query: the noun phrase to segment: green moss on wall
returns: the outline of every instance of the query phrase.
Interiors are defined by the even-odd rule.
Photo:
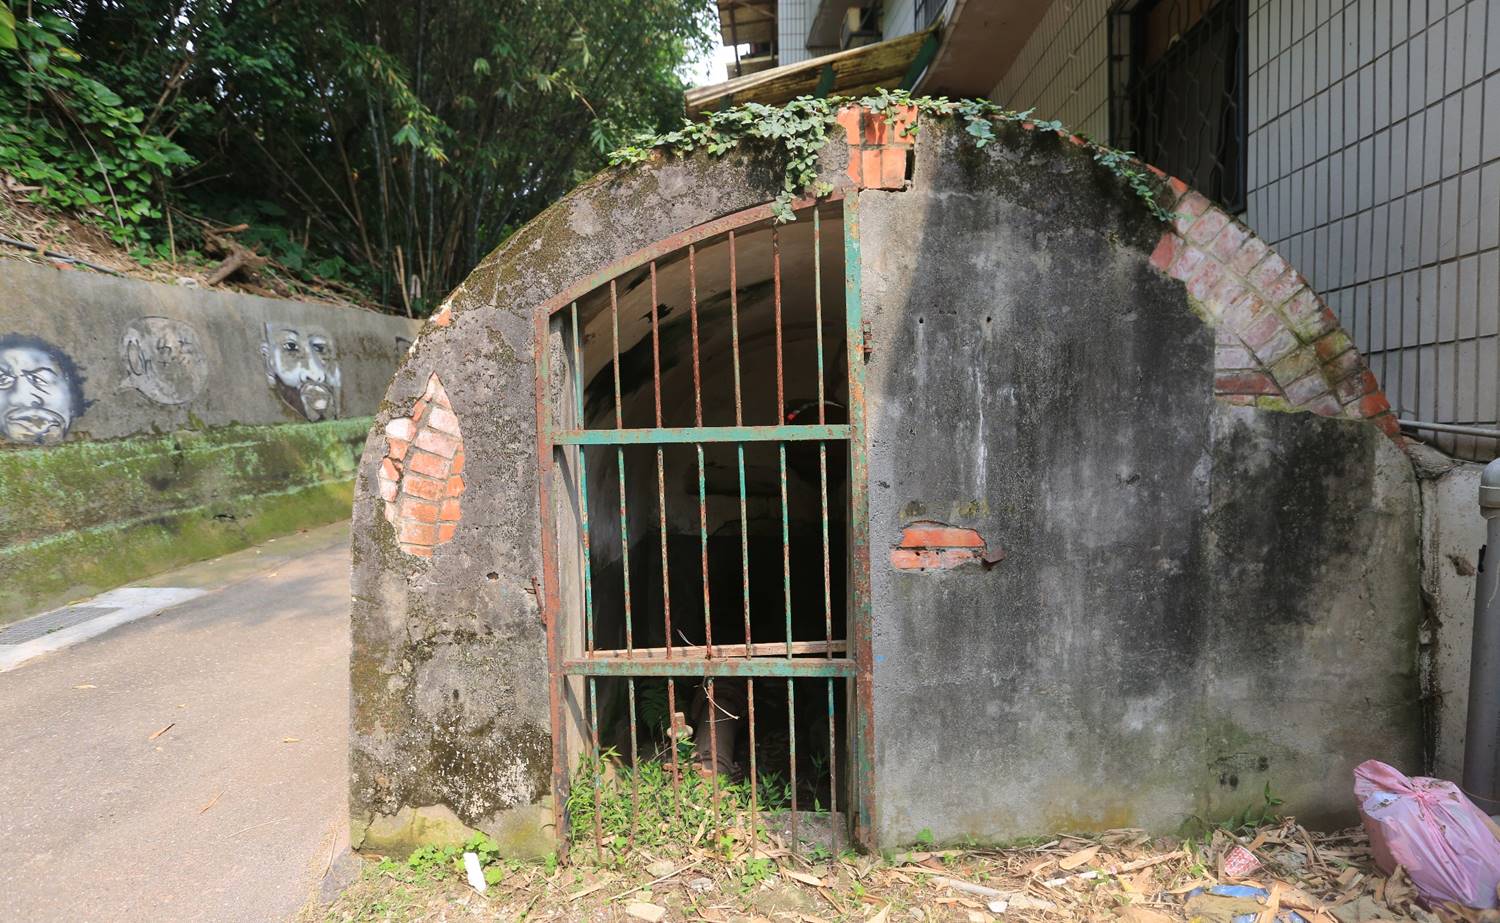
[[[352,504],[353,479],[371,419],[361,418],[317,423],[234,427],[106,442],[92,442],[0,453],[0,612],[0,624],[185,564],[234,551],[264,539],[348,517]]]

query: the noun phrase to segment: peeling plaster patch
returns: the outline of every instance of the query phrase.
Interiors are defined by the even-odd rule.
[[[387,451],[381,460],[377,476],[386,517],[397,529],[401,550],[416,556],[431,557],[435,547],[452,540],[461,517],[460,496],[466,487],[462,477],[465,461],[460,425],[439,377],[433,372],[423,397],[416,401],[409,416],[395,418],[385,425]]]

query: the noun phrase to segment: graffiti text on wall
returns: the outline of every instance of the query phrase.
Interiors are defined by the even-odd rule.
[[[41,446],[54,445],[63,441],[74,421],[85,409],[81,377],[71,359],[63,350],[40,338],[14,334],[0,336],[0,435],[10,442]]]
[[[136,319],[127,324],[121,345],[121,353],[125,366],[126,384],[156,403],[172,405],[186,403],[194,399],[204,388],[208,375],[207,363],[201,349],[201,338],[192,326],[184,322],[165,317],[145,316]]]

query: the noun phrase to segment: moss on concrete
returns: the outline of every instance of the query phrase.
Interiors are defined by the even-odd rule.
[[[265,539],[347,517],[352,504],[353,476],[370,422],[369,418],[311,423],[221,429],[0,453],[0,532],[8,543],[0,549],[0,624],[194,561],[234,551]]]

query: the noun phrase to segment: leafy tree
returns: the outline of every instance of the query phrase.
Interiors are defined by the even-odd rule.
[[[606,162],[606,155],[642,126],[667,127],[682,115],[682,61],[709,48],[714,21],[706,0],[4,0],[17,22],[0,21],[0,169],[42,188],[36,195],[57,205],[88,210],[125,240],[162,250],[167,205],[178,211],[176,243],[192,246],[195,226],[182,213],[250,227],[239,236],[291,270],[361,283],[394,307],[424,313],[504,236]],[[113,214],[110,185],[129,188],[128,206]],[[38,51],[46,54],[45,68],[31,63]]]

